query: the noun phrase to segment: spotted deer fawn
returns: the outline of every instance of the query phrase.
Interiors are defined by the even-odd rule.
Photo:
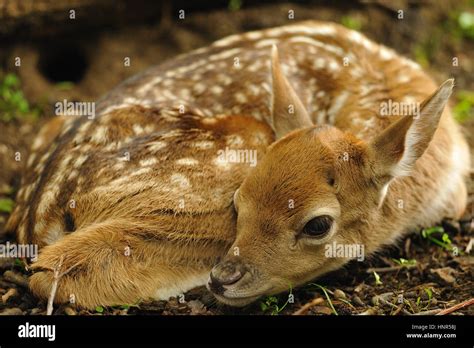
[[[466,204],[465,176],[470,166],[467,146],[446,105],[454,84],[449,79],[439,87],[413,62],[355,32],[335,24],[312,21],[228,37],[132,77],[96,103],[96,117],[67,116],[55,117],[39,132],[32,146],[15,209],[8,222],[8,231],[15,232],[19,243],[37,243],[42,250],[32,266],[31,291],[42,299],[50,295],[55,271],[60,273],[55,301],[59,303],[71,301],[82,307],[123,304],[149,298],[166,299],[205,284],[220,302],[241,307],[266,294],[274,294],[304,283],[347,263],[354,255],[327,255],[331,245],[359,245],[367,255],[397,240],[405,232],[436,223],[444,217],[459,218]]]

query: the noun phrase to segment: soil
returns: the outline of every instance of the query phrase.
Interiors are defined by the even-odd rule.
[[[458,90],[474,90],[474,65],[468,57],[474,57],[474,42],[470,39],[453,39],[448,31],[450,14],[460,10],[474,11],[466,3],[450,1],[417,3],[405,1],[394,1],[390,7],[376,1],[341,5],[332,5],[322,2],[299,4],[270,4],[263,2],[234,11],[224,8],[201,11],[195,8],[185,21],[177,22],[161,14],[159,18],[148,18],[145,24],[135,22],[127,26],[96,29],[97,25],[84,31],[83,35],[67,33],[69,39],[65,40],[59,29],[52,36],[38,37],[11,43],[0,50],[0,73],[16,72],[22,80],[22,89],[29,102],[41,109],[43,114],[37,122],[18,119],[1,123],[0,156],[0,198],[9,197],[13,199],[19,183],[20,164],[4,154],[18,151],[27,156],[29,145],[33,136],[51,113],[53,101],[67,99],[94,100],[124,79],[147,67],[230,34],[288,23],[287,13],[291,9],[295,11],[296,20],[317,19],[341,22],[347,17],[354,18],[360,24],[362,32],[372,39],[394,48],[401,53],[424,63],[426,69],[438,82],[454,76]],[[193,289],[182,298],[173,298],[168,301],[145,301],[132,305],[96,309],[92,311],[79,310],[65,305],[55,307],[54,314],[79,315],[152,315],[286,314],[327,315],[364,314],[401,315],[432,314],[474,298],[474,233],[474,186],[471,174],[468,208],[461,221],[440,221],[458,254],[425,239],[418,230],[392,246],[362,262],[353,261],[344,268],[303,287],[275,297],[265,298],[243,309],[235,309],[218,304],[204,288]],[[46,304],[33,297],[27,289],[28,266],[16,260],[0,258],[0,314],[38,315],[46,313]],[[46,54],[54,48],[66,54],[83,56],[81,72],[74,75],[76,79],[70,88],[64,88],[41,68],[40,59],[53,59]],[[474,119],[472,115],[462,125],[474,154]],[[452,315],[474,315],[474,305],[452,311]],[[23,57],[23,67],[17,70],[8,63],[15,56]],[[9,214],[0,212],[0,235]],[[406,18],[401,22],[396,16],[400,8],[405,9]],[[64,70],[77,69],[80,59],[75,59]],[[123,56],[132,57],[132,65],[124,69]],[[452,66],[452,57],[459,57],[460,66]],[[455,91],[454,102],[459,101],[459,96]],[[441,234],[434,236],[440,240]],[[326,293],[318,285],[324,286]]]

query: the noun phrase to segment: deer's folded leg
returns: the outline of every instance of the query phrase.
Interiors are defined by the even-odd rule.
[[[158,243],[145,242],[140,232],[144,227],[129,221],[114,220],[110,222],[97,223],[76,231],[52,245],[45,247],[32,267],[36,272],[30,277],[30,289],[37,296],[46,300],[50,295],[56,269],[60,275],[54,303],[63,303],[70,302],[80,307],[91,308],[100,305],[105,306],[134,303],[138,300],[152,297],[157,298],[164,298],[177,295],[190,288],[204,284],[208,276],[208,270],[172,265],[160,254],[162,249]]]

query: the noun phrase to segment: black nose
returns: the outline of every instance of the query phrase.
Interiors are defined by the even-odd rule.
[[[211,291],[217,294],[222,294],[225,290],[223,286],[237,283],[243,276],[246,272],[245,267],[241,263],[234,260],[227,260],[216,265],[212,270],[210,276],[209,287]]]

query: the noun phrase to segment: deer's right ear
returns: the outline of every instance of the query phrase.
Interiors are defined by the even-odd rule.
[[[312,123],[308,114],[305,108],[283,73],[281,69],[277,47],[273,44],[271,55],[272,89],[271,108],[272,126],[277,138],[278,139],[290,132],[297,129],[312,126]]]

